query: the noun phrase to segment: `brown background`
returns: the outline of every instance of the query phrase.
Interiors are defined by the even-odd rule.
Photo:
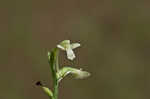
[[[1,0],[0,3],[0,99],[49,99],[39,88],[34,85],[35,82],[39,80],[43,81],[47,86],[51,87],[51,78],[50,69],[47,60],[47,51],[56,46],[61,41],[65,39],[69,39],[73,42],[80,42],[83,46],[75,51],[77,57],[73,64],[66,60],[65,53],[61,52],[60,63],[63,65],[71,64],[78,68],[82,68],[88,71],[93,75],[89,78],[84,80],[76,80],[69,78],[67,78],[61,83],[59,99],[150,99],[150,26],[150,0]]]

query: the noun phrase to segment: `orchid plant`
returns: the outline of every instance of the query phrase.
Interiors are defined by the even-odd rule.
[[[58,99],[58,94],[59,84],[63,78],[70,74],[77,79],[82,79],[86,78],[90,76],[90,73],[82,70],[83,69],[78,69],[70,67],[64,67],[60,69],[59,68],[58,58],[59,54],[59,49],[64,50],[62,51],[66,51],[67,55],[67,59],[71,60],[72,62],[75,58],[75,55],[73,51],[73,49],[78,48],[76,47],[80,47],[80,44],[78,43],[72,43],[71,45],[70,40],[65,40],[63,41],[59,44],[58,44],[56,48],[52,49],[49,53],[48,51],[48,60],[51,70],[53,81],[53,90],[50,89],[44,85],[39,81],[35,84],[40,87],[41,87],[44,92],[48,95],[50,99]]]

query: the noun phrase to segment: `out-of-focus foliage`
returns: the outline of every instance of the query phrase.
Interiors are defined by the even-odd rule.
[[[62,40],[69,39],[74,42],[80,41],[82,45],[82,49],[76,49],[81,51],[75,51],[78,56],[73,65],[76,66],[82,66],[92,74],[87,80],[73,80],[69,78],[65,78],[66,80],[62,81],[63,87],[60,87],[60,98],[63,99],[149,99],[150,83],[150,27],[149,29],[150,23],[150,2],[146,0],[76,0],[26,0],[2,0],[0,3],[0,54],[0,76],[1,80],[0,85],[0,99],[46,99],[47,97],[34,85],[37,80],[41,80],[51,88],[49,68],[47,57],[47,52]],[[64,55],[61,59],[61,63],[65,65],[72,64],[66,60]]]

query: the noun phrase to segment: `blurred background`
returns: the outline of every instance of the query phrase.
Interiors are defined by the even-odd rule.
[[[0,99],[48,99],[48,97],[43,93],[41,89],[35,86],[35,82],[40,80],[49,87],[52,87],[52,80],[47,58],[47,53],[50,49],[55,47],[61,40],[69,39],[73,42],[80,42],[83,46],[75,50],[76,55],[77,57],[73,63],[67,60],[64,52],[61,52],[60,61],[61,65],[71,65],[77,68],[81,68],[92,73],[91,77],[83,80],[76,80],[69,77],[62,81],[60,85],[59,99],[150,99],[150,33],[150,1],[146,0],[1,0],[0,3]]]

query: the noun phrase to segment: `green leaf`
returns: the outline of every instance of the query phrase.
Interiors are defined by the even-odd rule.
[[[48,88],[44,86],[43,85],[41,82],[42,81],[39,81],[35,84],[38,86],[41,88],[42,88],[42,89],[47,95],[53,99],[53,92]]]
[[[90,76],[90,73],[86,71],[81,71],[83,70],[69,67],[63,67],[62,69],[57,72],[57,77],[58,81],[60,81],[66,76],[69,74],[71,74],[74,78],[78,79],[82,79],[86,78]]]
[[[53,93],[52,92],[49,88],[42,86],[43,91],[48,95],[48,96],[53,97]]]

